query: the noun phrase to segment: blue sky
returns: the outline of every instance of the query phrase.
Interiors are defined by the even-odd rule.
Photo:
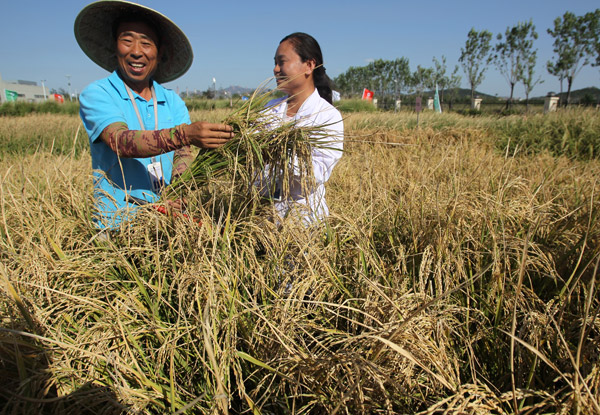
[[[194,64],[184,76],[165,86],[182,91],[207,90],[215,77],[217,88],[233,85],[255,87],[272,75],[273,56],[279,40],[284,36],[295,31],[304,31],[314,36],[321,45],[328,74],[333,78],[352,66],[364,66],[372,59],[408,58],[413,72],[418,65],[431,67],[433,57],[445,56],[450,72],[456,65],[470,29],[488,30],[495,35],[520,22],[532,19],[540,36],[535,45],[538,50],[537,72],[545,81],[533,91],[532,96],[544,95],[549,91],[559,92],[559,81],[547,73],[545,63],[553,57],[551,36],[546,33],[555,18],[567,11],[580,15],[600,7],[598,0],[520,0],[488,1],[484,0],[426,1],[330,1],[326,0],[282,1],[240,1],[138,0],[141,4],[158,10],[178,24],[187,35],[194,49]],[[4,80],[45,81],[46,87],[67,89],[67,79],[71,81],[71,92],[79,92],[89,83],[108,74],[98,67],[79,49],[73,34],[73,25],[76,14],[91,1],[81,0],[43,1],[39,0],[4,0],[0,8],[3,17],[0,26],[0,74]],[[509,95],[508,84],[494,67],[490,67],[479,91],[490,94]],[[574,89],[592,86],[600,87],[600,68],[585,67],[574,80]],[[523,96],[522,85],[515,87],[515,96]],[[461,69],[462,87],[469,87]]]

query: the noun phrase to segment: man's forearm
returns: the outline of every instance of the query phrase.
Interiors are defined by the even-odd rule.
[[[172,128],[157,130],[129,130],[127,124],[118,122],[111,124],[102,131],[100,138],[120,157],[128,158],[141,157],[148,157],[155,156],[187,147],[190,155],[189,142],[184,130],[185,124],[180,125]],[[180,156],[184,156],[183,152]]]

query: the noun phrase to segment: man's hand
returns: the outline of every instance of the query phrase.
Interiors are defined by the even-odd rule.
[[[185,134],[191,145],[192,145],[202,148],[212,149],[220,147],[228,142],[233,136],[233,129],[230,125],[211,123],[200,121],[184,127]]]
[[[169,211],[184,212],[187,204],[185,198],[177,198],[179,199],[172,200],[166,199],[165,204]]]

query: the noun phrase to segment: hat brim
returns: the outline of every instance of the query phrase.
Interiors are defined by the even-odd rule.
[[[189,41],[181,29],[167,17],[152,9],[138,4],[120,0],[112,0],[108,1],[98,1],[90,4],[80,11],[75,21],[74,28],[75,37],[83,52],[93,61],[101,67],[111,72],[118,68],[118,63],[115,51],[116,44],[113,33],[113,25],[120,17],[133,15],[152,22],[161,40],[162,57],[158,64],[153,79],[160,83],[168,82],[178,78],[187,72],[193,61],[193,51]]]

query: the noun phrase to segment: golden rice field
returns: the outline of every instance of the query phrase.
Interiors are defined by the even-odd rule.
[[[331,215],[323,228],[308,230],[286,221],[279,229],[264,218],[269,206],[245,212],[224,184],[188,194],[190,212],[204,223],[144,211],[110,240],[99,239],[91,223],[91,172],[87,138],[76,115],[35,115],[0,119],[0,414],[154,414],[600,414],[600,220],[600,114],[593,110],[573,110],[553,114],[503,117],[422,114],[417,127],[414,113],[346,113],[345,153],[326,188]],[[228,111],[192,112],[192,119],[223,120]]]

